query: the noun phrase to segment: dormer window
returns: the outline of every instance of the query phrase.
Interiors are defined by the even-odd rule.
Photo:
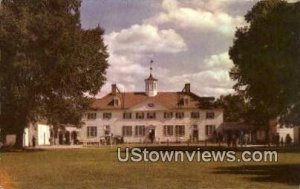
[[[181,98],[179,104],[182,106],[187,106],[189,103],[189,97],[187,96],[185,96]]]
[[[189,100],[190,99],[186,98],[184,100],[184,105],[188,105],[189,104]]]
[[[114,98],[113,101],[113,106],[118,107],[120,103],[118,98]]]

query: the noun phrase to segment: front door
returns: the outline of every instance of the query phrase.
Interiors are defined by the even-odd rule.
[[[149,129],[149,134],[148,134],[150,142],[153,143],[154,143],[155,139],[155,130],[156,129],[153,128]]]
[[[192,135],[193,139],[192,137],[193,142],[197,142],[198,140],[199,133],[198,130],[193,130],[193,134]]]

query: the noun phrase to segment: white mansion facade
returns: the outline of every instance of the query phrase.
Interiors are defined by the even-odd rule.
[[[212,106],[214,99],[213,97],[200,97],[191,92],[190,84],[185,84],[184,89],[180,92],[157,92],[157,80],[150,74],[149,78],[145,79],[145,92],[120,92],[115,84],[112,85],[112,92],[103,97],[92,102],[91,108],[83,117],[84,124],[80,130],[80,140],[84,143],[91,143],[98,142],[106,136],[119,136],[123,137],[124,141],[129,143],[158,142],[182,142],[192,140],[202,141],[211,138],[219,127],[223,122],[223,110]]]

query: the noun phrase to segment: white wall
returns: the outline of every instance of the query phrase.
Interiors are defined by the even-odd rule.
[[[24,130],[23,141],[23,145],[24,147],[28,147],[30,145],[29,140],[30,142],[29,132],[29,128],[25,128]]]
[[[280,139],[281,141],[281,137],[285,143],[286,137],[287,133],[288,134],[290,135],[292,139],[292,143],[298,143],[299,141],[299,127],[288,128],[284,127],[282,128],[278,128],[277,131],[279,133]]]
[[[50,127],[49,125],[41,124],[37,124],[37,133],[36,144],[39,145],[50,145]]]
[[[145,118],[140,120],[135,118],[135,114],[137,110],[149,111],[150,110],[145,109],[145,105],[138,108],[127,112],[132,112],[132,119],[123,119],[123,111],[119,110],[107,111],[98,111],[96,120],[88,120],[85,118],[82,120],[86,123],[84,125],[80,130],[80,137],[82,142],[99,142],[101,136],[104,136],[104,126],[109,124],[112,135],[118,135],[122,136],[122,126],[132,126],[133,130],[133,137],[124,137],[124,142],[143,142],[145,139],[145,137],[138,137],[134,136],[134,128],[136,125],[153,126],[155,127],[155,137],[156,141],[166,142],[167,141],[174,142],[180,140],[185,141],[189,140],[192,133],[192,125],[198,125],[199,140],[205,140],[209,138],[205,134],[205,125],[215,125],[217,129],[223,122],[223,111],[218,109],[212,110],[185,110],[185,115],[184,119],[175,119],[175,110],[171,112],[173,112],[173,119],[164,119],[164,111],[172,111],[170,110],[166,110],[160,106],[160,108],[165,110],[150,109],[156,112],[156,119],[150,120]],[[185,125],[185,135],[179,138],[174,136],[168,137],[163,136],[163,125]],[[91,138],[87,138],[87,126],[97,126],[97,137]],[[200,119],[192,119],[190,116],[193,111],[200,111]],[[103,112],[112,112],[112,118],[108,120],[103,119]],[[206,119],[206,112],[211,112],[211,111],[215,112],[215,119]]]
[[[292,143],[294,143],[299,144],[300,142],[300,126],[288,127],[284,126],[286,125],[281,125],[278,123],[277,122],[276,128],[276,132],[278,132],[280,137],[280,141],[281,139],[282,138],[285,143],[286,135],[288,134],[290,135],[292,139]]]

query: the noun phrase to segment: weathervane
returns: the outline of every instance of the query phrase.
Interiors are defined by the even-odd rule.
[[[152,69],[153,71],[152,65],[154,61],[152,60],[150,60],[150,74],[152,74]]]

